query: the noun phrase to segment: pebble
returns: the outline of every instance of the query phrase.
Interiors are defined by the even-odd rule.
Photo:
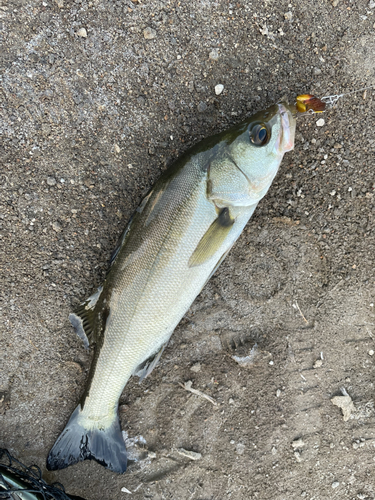
[[[131,494],[133,493],[126,488],[127,487],[122,487],[121,490],[121,492],[125,492],[126,493]]]
[[[238,443],[236,446],[236,452],[238,455],[242,455],[244,453],[245,449],[245,445],[241,443]]]
[[[323,364],[323,360],[321,359],[317,359],[313,365],[313,368],[320,368]]]
[[[79,29],[76,34],[81,37],[84,38],[88,37],[87,36],[87,32],[86,29],[82,27],[82,28]]]
[[[209,58],[212,60],[217,61],[219,57],[219,54],[218,49],[213,49],[209,54]]]
[[[371,350],[367,353],[371,356],[375,355],[374,354],[374,350]]]
[[[355,412],[355,407],[351,398],[348,394],[344,396],[337,396],[331,399],[331,401],[334,405],[339,407],[342,411],[343,415],[343,419],[344,421],[348,421],[349,420],[352,413]]]
[[[207,108],[207,104],[205,102],[201,101],[198,105],[197,108],[200,113],[205,112]]]
[[[333,0],[332,5],[334,6],[332,7],[337,7],[337,6],[339,2],[339,0]]]
[[[62,229],[62,227],[60,223],[56,221],[52,223],[52,229],[56,232],[60,232]]]
[[[185,457],[195,461],[201,459],[202,456],[201,453],[193,452],[195,451],[185,450],[184,448],[180,448],[176,450],[179,454]]]
[[[295,440],[291,443],[291,444],[294,449],[302,448],[305,444],[303,440],[300,438]]]
[[[332,483],[332,487],[333,489],[337,488],[340,484],[340,483],[336,481]]]
[[[190,369],[192,371],[196,373],[200,371],[201,371],[201,364],[199,363],[195,363],[197,364],[192,365]]]
[[[279,389],[277,389],[276,393],[276,397],[280,397],[281,393],[281,390]]]
[[[368,7],[371,9],[374,9],[375,7],[375,2],[372,0],[370,0],[369,5],[368,3]]]
[[[325,121],[322,117],[321,119],[317,120],[316,124],[319,128],[320,127],[324,126],[325,122]]]
[[[216,95],[220,95],[223,91],[224,89],[224,85],[220,84],[217,84],[215,87],[215,93]]]
[[[291,11],[288,11],[290,12],[286,12],[284,15],[284,18],[287,20],[291,21],[293,17],[293,15]]]
[[[56,179],[52,177],[47,177],[47,184],[50,186],[55,186],[56,184]]]
[[[114,149],[116,153],[120,153],[121,149],[120,148],[117,144],[114,144]]]
[[[320,75],[322,72],[320,68],[315,67],[313,71],[313,74],[316,75]]]
[[[155,38],[156,36],[156,31],[153,29],[149,27],[147,27],[143,32],[144,38],[150,40]]]

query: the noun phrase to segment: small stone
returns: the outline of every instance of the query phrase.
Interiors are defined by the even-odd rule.
[[[236,446],[236,452],[238,455],[242,455],[244,453],[245,449],[245,445],[241,443],[238,443]]]
[[[290,12],[286,12],[284,15],[284,18],[287,20],[291,21],[293,17],[293,15],[291,11],[288,11]]]
[[[339,0],[333,0],[332,5],[334,6],[332,7],[337,7],[337,6],[339,2]]]
[[[344,396],[337,396],[331,399],[331,401],[334,405],[339,407],[342,411],[343,415],[343,419],[344,421],[348,421],[353,411],[354,412],[355,411],[355,407],[351,398],[348,394]]]
[[[232,445],[236,443],[235,442],[233,439],[230,441],[230,445],[231,443]]]
[[[301,454],[297,451],[295,451],[294,454],[295,457],[297,462],[300,462],[298,463],[302,462]]]
[[[302,448],[305,444],[303,440],[300,438],[295,440],[291,443],[291,444],[294,449]]]
[[[201,364],[199,363],[195,363],[197,364],[192,365],[190,369],[192,371],[196,373],[200,371],[201,371]]]
[[[82,27],[82,28],[79,29],[76,34],[80,37],[85,38],[87,37],[87,33],[86,29]]]
[[[320,68],[315,67],[313,71],[313,74],[316,75],[320,75],[322,72]]]
[[[371,0],[370,1],[368,5],[368,6],[370,9],[374,9],[375,7],[375,1]]]
[[[229,398],[228,403],[232,405],[234,404],[234,400],[231,398]]]
[[[117,154],[120,153],[121,149],[120,148],[117,144],[114,144],[114,149]]]
[[[280,397],[281,393],[281,390],[279,389],[277,389],[276,393],[276,397]]]
[[[317,369],[315,368],[320,368],[323,364],[323,360],[321,359],[317,359],[314,364],[313,367],[313,368]]]
[[[156,454],[155,452],[149,451],[148,452],[148,458],[153,459],[155,459],[157,455]]]
[[[216,95],[220,95],[223,91],[224,89],[224,85],[220,84],[217,84],[215,87],[215,93]]]
[[[325,121],[322,117],[321,119],[317,120],[316,124],[319,128],[320,127],[324,126],[325,122]]]
[[[207,104],[205,102],[201,101],[198,105],[197,108],[200,113],[202,113],[207,110]]]
[[[126,488],[127,487],[122,487],[121,490],[121,492],[125,492],[129,494],[131,494],[133,493]]]
[[[52,177],[47,177],[47,184],[50,186],[55,186],[56,184],[56,179]]]
[[[332,483],[332,488],[335,489],[340,485],[340,483],[336,481]]]
[[[155,38],[156,36],[156,31],[153,29],[149,27],[147,27],[143,32],[144,38],[150,40]]]
[[[375,355],[374,354],[374,350],[371,350],[367,353],[371,356]]]
[[[59,8],[63,8],[64,5],[63,0],[55,0],[57,5]]]
[[[334,146],[335,149],[341,149],[342,147],[342,145],[338,143],[335,143]]]
[[[186,450],[182,448],[177,449],[177,451],[180,455],[181,455],[194,461],[201,459],[202,456],[201,453],[199,453],[192,451]]]
[[[49,124],[43,123],[41,129],[42,127],[42,132],[44,136],[49,136],[51,132],[51,128]]]
[[[218,48],[217,50],[216,48],[212,50],[209,54],[209,58],[212,60],[217,61],[219,57],[219,55]]]
[[[60,232],[62,229],[62,227],[60,223],[56,221],[52,223],[52,229],[56,232]]]

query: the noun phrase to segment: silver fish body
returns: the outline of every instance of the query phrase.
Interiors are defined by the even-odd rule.
[[[116,472],[123,472],[126,468],[126,451],[121,435],[117,412],[118,400],[130,376],[147,376],[153,368],[173,331],[196,297],[227,254],[272,183],[285,152],[291,150],[294,144],[295,121],[292,108],[283,102],[256,114],[240,125],[203,141],[192,148],[164,174],[141,204],[123,234],[104,284],[69,317],[78,334],[86,344],[94,343],[95,354],[85,395],[49,454],[46,466],[51,469],[62,468],[85,458],[92,458]]]

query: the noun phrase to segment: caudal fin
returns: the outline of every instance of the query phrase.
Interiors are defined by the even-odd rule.
[[[110,427],[103,429],[86,429],[79,421],[80,405],[77,406],[65,428],[55,443],[48,456],[47,461],[47,469],[50,470],[62,469],[85,459],[93,459],[105,467],[117,473],[122,473],[126,471],[127,465],[127,456],[125,444],[123,439],[119,422],[117,417]]]

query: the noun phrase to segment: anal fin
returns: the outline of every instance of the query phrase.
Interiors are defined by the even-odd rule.
[[[235,220],[230,216],[229,208],[225,207],[220,212],[218,216],[201,239],[189,260],[189,267],[193,267],[201,265],[207,261],[217,252],[229,233]]]
[[[163,344],[160,350],[155,354],[142,363],[135,369],[134,374],[140,378],[140,383],[144,379],[149,375],[150,375],[153,370],[157,364],[167,344],[166,342],[165,344]]]

